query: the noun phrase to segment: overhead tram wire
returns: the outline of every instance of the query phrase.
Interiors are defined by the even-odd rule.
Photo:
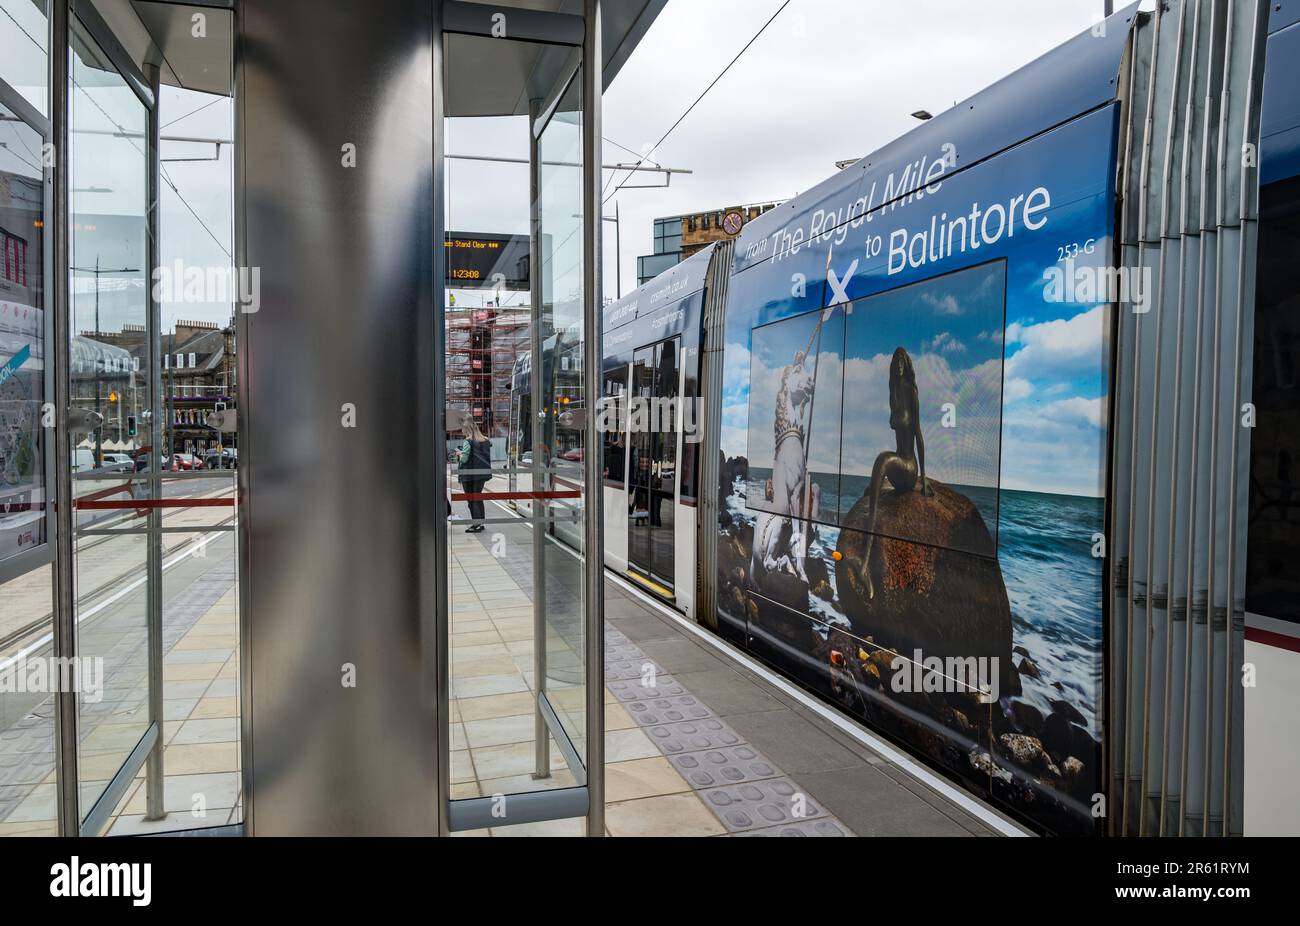
[[[641,156],[633,169],[629,172],[629,176],[621,182],[602,201],[602,206],[618,193],[631,178],[632,174],[655,152],[672,133],[757,40],[783,11],[790,4],[791,0],[785,0],[781,5],[745,45],[710,83],[646,154]]]
[[[45,47],[23,27],[8,9],[4,7],[0,7],[0,12],[3,12],[5,15],[42,53],[46,52]]]
[[[192,116],[217,103],[229,99],[229,97],[218,95],[214,95],[214,99],[191,111],[181,116],[174,118],[160,126],[160,130]]]
[[[165,167],[159,162],[159,176],[165,181],[185,207],[219,248],[233,261],[233,254],[217,237],[208,225],[197,213],[181,193]],[[129,132],[119,123],[81,86],[74,81],[73,85],[75,89],[81,90],[83,95],[118,131],[119,135],[136,149],[139,153],[147,158],[143,149],[133,141]]]
[[[217,237],[184,197],[164,167],[160,164],[160,173],[185,207],[223,252],[233,260],[233,255]],[[131,140],[125,129],[112,118],[94,98],[74,82],[74,86],[82,91],[88,101],[104,115],[107,120],[117,128],[120,134],[142,154],[143,150]],[[0,6],[0,11],[39,49],[44,52],[44,48],[13,16],[6,8]],[[219,97],[201,107],[167,123],[169,125],[188,117],[224,98]]]
[[[616,142],[606,136],[602,136],[603,140],[626,152],[635,156],[641,157],[640,153]],[[661,163],[649,158],[647,154],[646,158],[653,167],[662,167]],[[615,171],[621,168],[617,167],[611,167],[611,181]],[[608,181],[605,188],[608,189]]]

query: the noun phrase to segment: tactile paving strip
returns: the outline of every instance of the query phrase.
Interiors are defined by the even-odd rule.
[[[768,837],[772,836],[797,837],[844,837],[853,835],[842,823],[832,818],[802,821],[775,827],[734,833],[739,837]]]
[[[606,685],[731,835],[749,836],[833,837],[852,836],[852,832],[799,789],[798,785],[644,653],[620,631],[606,627]],[[653,687],[642,685],[642,679],[652,681]]]
[[[671,698],[658,698],[651,700],[624,701],[623,706],[641,726],[650,726],[694,720],[701,720],[713,716],[711,711],[690,694]]]
[[[646,727],[645,732],[665,755],[675,755],[688,752],[740,745],[745,741],[721,720],[714,717],[707,717],[701,720],[662,724]]]
[[[685,688],[669,675],[655,672],[651,685],[647,685],[638,679],[612,679],[607,676],[606,686],[621,702],[667,699],[690,697]]]
[[[748,744],[669,756],[669,760],[696,789],[701,789],[736,783],[753,781],[776,777],[780,772]]]
[[[709,789],[701,793],[702,798],[718,816],[723,824],[732,832],[748,832],[770,827],[785,826],[797,827],[807,822],[828,816],[823,808],[800,790],[794,782],[782,778]]]

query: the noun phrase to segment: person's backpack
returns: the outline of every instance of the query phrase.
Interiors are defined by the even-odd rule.
[[[471,447],[470,458],[471,469],[478,471],[485,471],[491,469],[491,442],[486,441],[475,441]],[[479,478],[487,478],[485,474],[480,473]]]

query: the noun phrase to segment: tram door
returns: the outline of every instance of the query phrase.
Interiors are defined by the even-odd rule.
[[[671,593],[674,581],[674,535],[677,440],[679,338],[673,338],[636,351],[633,356],[631,413],[629,431],[629,562],[633,575],[648,579],[663,592]]]

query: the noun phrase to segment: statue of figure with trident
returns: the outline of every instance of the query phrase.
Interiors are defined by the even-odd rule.
[[[757,584],[760,564],[763,572],[788,570],[806,583],[807,577],[803,561],[809,545],[807,518],[811,517],[819,496],[808,479],[808,435],[810,430],[822,325],[832,310],[824,310],[806,348],[796,351],[792,363],[783,370],[776,404],[771,509],[758,518],[755,527],[751,565],[751,575]],[[807,361],[811,354],[814,367],[809,371]]]
[[[808,347],[795,353],[792,364],[784,369],[777,399],[774,425],[773,508],[777,512],[795,517],[802,517],[805,506],[807,469],[806,422],[812,403],[815,384],[815,371],[807,370],[806,361],[813,345],[811,338]]]

